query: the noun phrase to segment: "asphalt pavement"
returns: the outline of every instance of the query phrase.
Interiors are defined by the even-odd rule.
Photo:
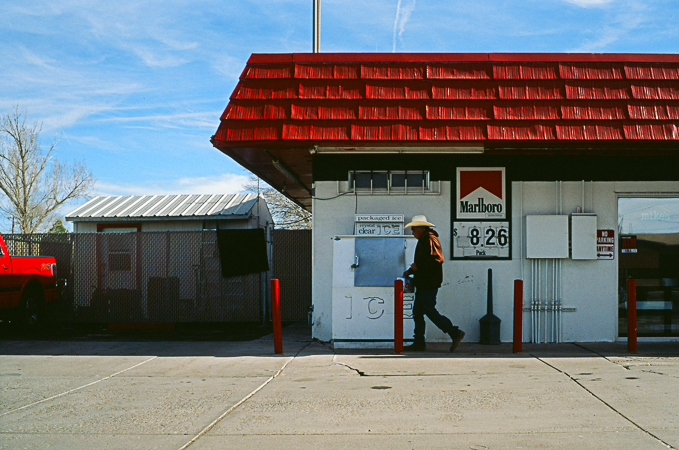
[[[390,350],[333,350],[329,344],[311,340],[309,327],[296,324],[284,328],[283,355],[275,354],[271,334],[249,340],[76,339],[54,340],[4,338],[0,343],[0,449],[265,449],[504,449],[531,448],[648,449],[679,448],[679,343],[640,342],[638,354],[628,354],[626,343],[523,344],[523,353],[513,355],[511,344],[483,345],[463,341],[455,354],[447,352],[449,344],[430,344],[426,352],[400,355]]]

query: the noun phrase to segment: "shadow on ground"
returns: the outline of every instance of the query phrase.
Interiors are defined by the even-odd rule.
[[[12,341],[16,340],[29,341],[33,340],[46,341],[227,341],[234,342],[255,340],[272,333],[272,326],[259,323],[189,323],[167,324],[118,325],[98,324],[74,324],[64,325],[51,323],[32,330],[27,330],[7,321],[0,321],[0,341]],[[295,322],[282,323],[284,328]]]

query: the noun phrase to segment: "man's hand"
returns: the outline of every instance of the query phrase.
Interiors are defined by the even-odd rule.
[[[411,265],[409,270],[404,272],[402,276],[403,278],[407,278],[405,277],[409,276],[410,272],[415,272],[417,269],[417,267],[415,263],[411,264]]]

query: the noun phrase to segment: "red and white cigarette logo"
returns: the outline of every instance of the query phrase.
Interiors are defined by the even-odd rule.
[[[501,200],[503,199],[503,174],[502,170],[480,170],[476,171],[460,171],[460,198],[464,199],[479,188],[485,189],[489,193],[493,194]]]
[[[458,168],[458,218],[502,218],[506,217],[505,204],[505,181],[503,168]]]

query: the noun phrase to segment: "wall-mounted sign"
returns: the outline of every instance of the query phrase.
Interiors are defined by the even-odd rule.
[[[457,170],[456,219],[507,219],[505,168],[491,168],[459,167]]]
[[[355,214],[355,222],[383,222],[381,223],[390,222],[404,222],[404,215],[398,214]]]
[[[510,243],[509,222],[493,221],[495,222],[453,222],[453,258],[509,258],[510,254]]]
[[[636,235],[628,235],[624,236],[621,236],[621,253],[637,253],[637,239]]]
[[[404,235],[404,215],[392,214],[357,214],[355,217],[355,226],[354,235],[370,236]]]
[[[597,260],[611,260],[615,259],[615,233],[613,229],[597,229]]]

